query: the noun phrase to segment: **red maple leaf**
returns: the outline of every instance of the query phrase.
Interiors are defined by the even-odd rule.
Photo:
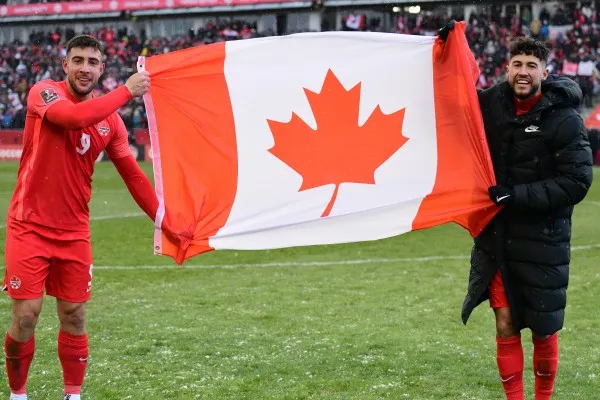
[[[332,71],[328,70],[320,94],[304,89],[317,124],[317,130],[313,129],[293,112],[290,122],[268,121],[275,143],[270,152],[302,176],[303,180],[299,191],[310,189],[329,184],[335,184],[334,194],[321,217],[328,216],[336,199],[340,183],[350,183],[375,184],[374,174],[376,169],[394,154],[408,139],[401,135],[405,109],[401,109],[390,114],[384,114],[378,105],[374,110],[362,127],[358,125],[361,86],[360,82],[347,91]]]

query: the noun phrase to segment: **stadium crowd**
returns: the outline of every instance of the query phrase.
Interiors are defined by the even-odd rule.
[[[65,31],[45,32],[31,32],[28,43],[17,42],[7,45],[0,45],[0,128],[20,129],[24,127],[25,105],[28,89],[36,82],[43,79],[63,80],[64,76],[61,65],[61,59],[66,55],[66,43],[76,34],[71,28]],[[124,30],[115,31],[111,28],[104,28],[97,32],[84,31],[76,33],[89,34],[102,40],[105,46],[105,72],[99,81],[96,90],[97,96],[110,91],[122,84],[134,71],[138,55],[149,56],[197,45],[232,39],[244,39],[258,36],[255,27],[242,22],[236,22],[229,24],[209,24],[196,32],[191,30],[188,35],[170,38],[148,39],[143,32],[138,36]],[[145,112],[142,99],[135,99],[119,111],[129,131],[145,126]]]
[[[481,88],[488,87],[505,78],[504,69],[508,51],[508,44],[512,37],[522,34],[530,34],[549,43],[552,48],[549,65],[550,71],[572,76],[581,86],[586,96],[585,106],[591,107],[593,94],[598,88],[598,71],[596,67],[600,58],[600,29],[594,26],[598,18],[598,11],[586,3],[583,8],[561,8],[552,15],[544,8],[539,19],[533,19],[530,8],[522,6],[520,15],[499,12],[499,8],[493,6],[480,13],[471,14],[468,22],[467,37],[482,73],[476,85]],[[66,42],[76,34],[71,28],[52,32],[31,32],[28,43],[17,42],[0,45],[0,128],[21,129],[24,125],[26,96],[29,88],[36,82],[42,79],[64,80],[60,61],[65,54]],[[108,26],[97,32],[86,30],[76,33],[87,33],[101,39],[105,45],[106,71],[99,82],[96,91],[98,95],[109,91],[124,83],[125,79],[133,72],[138,55],[148,56],[193,46],[228,40],[235,40],[272,35],[274,32],[257,32],[256,26],[242,21],[211,23],[196,31],[190,30],[187,35],[169,38],[147,38],[143,30],[139,36],[124,30],[115,31]],[[406,14],[399,14],[396,32],[410,34],[432,34],[446,23],[448,17]],[[144,106],[142,100],[135,100],[119,111],[130,132],[146,126]],[[563,32],[550,36],[550,26],[568,26]]]
[[[504,79],[504,69],[508,54],[508,44],[513,37],[526,34],[548,43],[552,50],[548,67],[553,72],[571,76],[580,83],[586,97],[586,106],[590,108],[594,89],[598,91],[596,68],[600,59],[600,30],[595,26],[599,14],[591,1],[578,8],[573,4],[564,4],[551,15],[547,9],[543,8],[538,19],[534,19],[529,6],[522,6],[519,15],[515,13],[502,13],[500,6],[492,6],[477,14],[471,14],[468,23],[467,36],[469,43],[482,71],[478,84],[478,88],[486,88]],[[426,34],[444,25],[448,17],[439,17],[425,18],[418,15],[405,17],[399,21],[397,32],[411,34]],[[570,28],[551,36],[551,26]]]

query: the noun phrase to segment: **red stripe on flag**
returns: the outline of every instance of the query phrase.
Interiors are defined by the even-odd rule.
[[[465,38],[465,22],[456,23],[445,44],[439,38],[433,46],[433,73],[437,139],[437,169],[436,180],[432,192],[423,200],[413,224],[413,230],[431,227],[449,222],[455,222],[469,231],[472,236],[477,236],[499,210],[489,199],[487,190],[495,181],[491,159],[487,145],[475,85],[479,72]]]
[[[145,68],[151,74],[151,85],[150,94],[154,111],[154,124],[150,124],[153,148],[160,148],[160,157],[154,170],[160,170],[165,209],[165,221],[175,230],[194,240],[179,247],[162,234],[162,248],[155,248],[155,252],[172,257],[179,263],[186,259],[207,251],[213,250],[207,241],[224,226],[230,214],[237,189],[237,147],[233,113],[224,72],[225,54],[225,43],[212,44],[145,58]],[[170,209],[179,210],[177,214],[170,213]]]

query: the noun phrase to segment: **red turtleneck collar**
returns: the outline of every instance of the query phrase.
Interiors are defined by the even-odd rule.
[[[516,108],[516,114],[518,115],[522,115],[526,113],[531,110],[534,105],[542,98],[543,94],[541,91],[536,96],[524,101],[518,100],[515,96],[514,100]]]

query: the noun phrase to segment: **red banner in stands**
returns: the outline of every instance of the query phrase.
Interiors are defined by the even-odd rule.
[[[0,145],[12,145],[21,144],[22,142],[23,130],[5,129],[0,129]]]
[[[22,155],[23,147],[21,144],[9,145],[11,144],[0,144],[0,162],[5,161],[19,161]],[[132,154],[137,161],[152,161],[151,148],[150,144],[144,145],[135,145],[131,144],[130,149]],[[102,151],[97,158],[95,162],[110,161],[105,151]]]
[[[97,13],[119,11],[129,11],[151,9],[185,8],[200,7],[236,6],[257,4],[280,3],[292,2],[297,0],[99,0],[97,1],[84,1],[9,5],[0,6],[0,17],[7,17],[37,15],[66,14],[89,13]]]
[[[134,130],[134,138],[135,142],[139,145],[143,145],[150,144],[150,139],[148,130],[144,128],[142,128]]]
[[[20,159],[22,152],[22,148],[23,130],[4,129],[0,129],[0,161],[11,161]],[[135,141],[129,145],[133,156],[139,161],[150,161],[152,160],[149,134],[147,129],[142,128],[134,130]],[[104,161],[108,161],[108,157],[104,151],[98,157],[97,162]]]

